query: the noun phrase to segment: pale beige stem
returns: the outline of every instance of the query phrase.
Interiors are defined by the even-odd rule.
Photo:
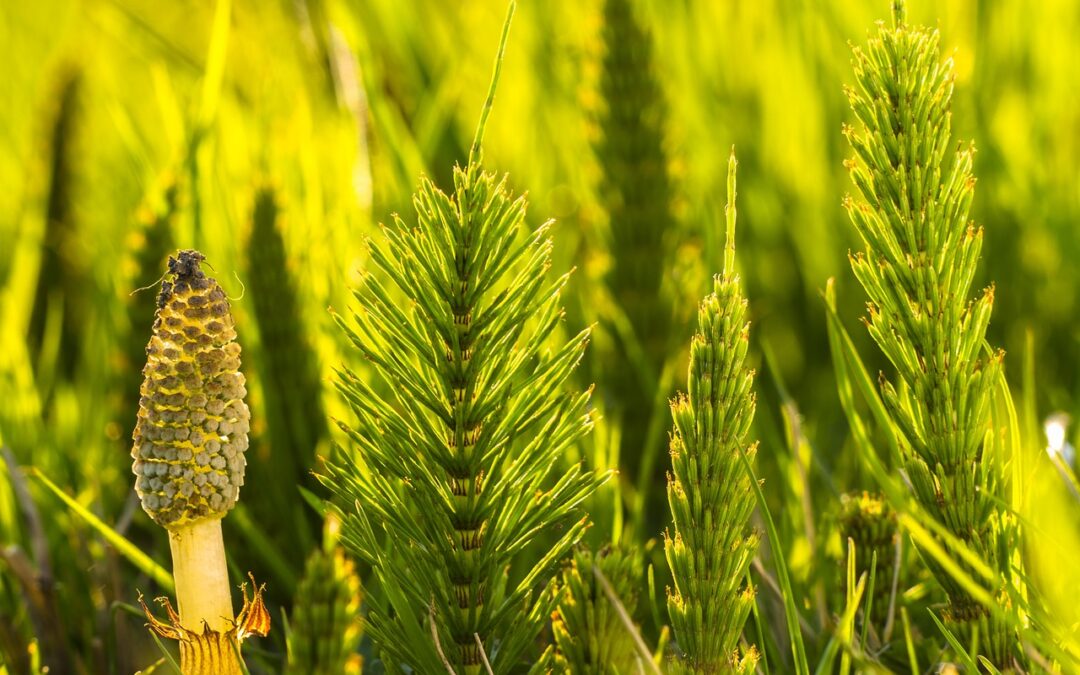
[[[226,632],[231,628],[234,618],[220,518],[213,518],[169,530],[169,537],[173,563],[173,572],[179,613],[183,627],[196,633],[202,633],[204,622],[214,631]]]
[[[181,626],[197,636],[193,639],[181,640],[181,670],[184,675],[237,675],[241,674],[235,646],[234,616],[220,518],[213,518],[169,530],[176,594]]]

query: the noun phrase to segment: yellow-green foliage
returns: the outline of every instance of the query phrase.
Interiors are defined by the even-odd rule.
[[[486,361],[484,374],[534,373],[590,325],[595,337],[580,367],[565,375],[557,395],[595,389],[574,413],[596,433],[576,438],[549,463],[551,476],[617,467],[619,476],[583,503],[593,524],[583,535],[597,552],[613,537],[646,553],[635,616],[647,651],[673,656],[691,639],[666,632],[665,588],[676,588],[660,549],[647,545],[668,530],[663,449],[673,424],[647,374],[663,360],[670,388],[682,389],[690,319],[721,265],[727,150],[738,146],[741,172],[739,270],[752,322],[745,362],[759,368],[752,438],[762,441],[754,467],[764,486],[753,522],[777,535],[734,589],[755,586],[754,605],[734,644],[757,647],[762,672],[925,672],[951,661],[974,673],[965,649],[988,654],[986,637],[942,619],[957,584],[1019,632],[1010,651],[1021,671],[1080,671],[1077,604],[1080,515],[1071,465],[1045,450],[1041,420],[1058,410],[1079,419],[1080,195],[1077,185],[1080,19],[1075,0],[909,0],[907,39],[928,39],[919,23],[941,31],[939,66],[950,60],[953,138],[976,140],[971,172],[980,179],[967,218],[985,227],[974,279],[948,308],[965,307],[991,279],[996,285],[992,320],[958,376],[993,356],[980,342],[1006,349],[1009,366],[998,371],[984,447],[1009,452],[1001,491],[950,485],[949,471],[907,469],[917,451],[893,445],[908,400],[956,393],[909,386],[867,331],[849,329],[868,299],[846,259],[865,245],[843,210],[845,191],[864,204],[841,161],[851,154],[841,123],[857,126],[841,85],[854,84],[849,43],[888,42],[876,27],[891,1],[533,0],[519,4],[486,137],[485,166],[508,172],[506,194],[529,196],[515,247],[551,217],[551,270],[578,270],[559,291],[564,315],[522,355],[521,342],[550,317],[532,312],[510,357]],[[207,255],[240,327],[252,420],[250,463],[301,447],[302,460],[259,465],[262,482],[224,522],[232,587],[248,569],[266,583],[272,616],[290,615],[305,560],[319,533],[319,503],[328,493],[303,473],[325,460],[352,464],[354,442],[318,415],[361,427],[348,399],[327,390],[365,387],[400,411],[444,386],[429,371],[409,393],[335,327],[332,310],[372,319],[369,276],[383,283],[385,305],[410,317],[429,314],[385,276],[380,265],[419,275],[422,265],[396,249],[378,262],[367,242],[387,242],[380,229],[429,251],[422,218],[411,219],[413,193],[454,195],[454,164],[465,166],[506,4],[433,0],[217,0],[176,4],[150,0],[0,2],[0,440],[12,462],[0,464],[0,658],[9,671],[136,673],[163,658],[140,617],[121,610],[138,596],[168,595],[168,545],[133,493],[129,446],[156,287],[130,295],[160,278],[160,250],[197,249]],[[377,404],[370,412],[370,439],[399,438],[386,462],[410,463],[379,487],[401,498],[391,513],[371,515],[379,555],[391,529],[434,545],[392,551],[377,562],[401,583],[382,585],[368,562],[363,614],[375,616],[360,641],[368,670],[393,672],[392,655],[377,646],[384,635],[422,644],[423,672],[445,672],[431,637],[429,581],[444,574],[446,556],[420,568],[402,563],[460,536],[439,519],[467,487],[440,470],[417,471],[427,429]],[[828,522],[844,493],[881,492],[895,515],[903,553],[891,634],[879,620],[864,622],[870,587],[855,606],[857,578],[837,589],[837,534]],[[530,578],[531,565],[576,526],[576,517],[528,525],[488,570],[487,606],[521,589],[532,604],[522,654],[555,650],[550,603],[536,601],[565,558]],[[998,536],[996,565],[1024,582],[1023,591],[1003,598],[994,573],[951,543],[933,552],[929,513],[963,527],[988,504],[1024,523],[1021,542]],[[497,478],[521,466],[521,447],[544,434],[525,430],[481,458],[484,486],[503,484],[521,513],[551,486]],[[444,629],[458,599],[443,593],[434,602],[438,640],[450,659],[473,636]],[[381,355],[416,365],[422,358],[394,343],[402,322],[387,319],[371,336]],[[248,651],[253,672],[273,671],[285,662],[284,631]],[[498,673],[516,645],[489,638],[488,623],[478,631]],[[871,618],[880,617],[892,573],[878,565]],[[487,523],[511,516],[503,497],[487,492]],[[633,471],[634,446],[648,446],[655,471]],[[417,321],[416,329],[441,359],[434,321]],[[269,185],[274,205],[255,220],[253,197]],[[882,404],[878,372],[892,382],[900,406]],[[275,315],[282,281],[293,291],[293,310]],[[936,507],[935,483],[967,496]],[[939,176],[952,176],[955,141],[948,140]],[[830,277],[834,311],[826,315],[819,295]],[[512,416],[523,376],[505,386]],[[370,478],[385,469],[369,461],[349,467]],[[866,463],[880,457],[893,489]],[[623,354],[627,335],[640,341],[642,354]],[[312,358],[302,367],[291,345],[304,345]],[[491,288],[492,306],[509,283]],[[931,496],[916,503],[910,484]],[[378,634],[379,613],[393,625]],[[1062,433],[1077,446],[1075,424]],[[508,428],[489,416],[485,429]]]

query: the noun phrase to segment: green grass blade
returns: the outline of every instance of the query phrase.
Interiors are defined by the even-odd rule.
[[[868,569],[869,575],[866,605],[864,609],[864,617],[861,635],[861,644],[866,645],[868,631],[871,621],[871,617],[876,580],[877,560],[877,552],[875,549],[872,553],[870,565]]]
[[[984,670],[992,675],[1001,675],[1001,671],[997,668],[987,659],[981,655],[977,657],[977,660]]]
[[[865,591],[867,578],[865,573],[855,582],[854,543],[849,538],[849,562],[847,576],[848,587],[846,607],[837,624],[835,632],[835,637],[844,648],[841,658],[840,672],[845,675],[850,671],[852,654],[856,652],[856,647],[853,643],[855,632],[855,617]]]
[[[877,391],[877,387],[867,371],[837,313],[835,287],[834,280],[830,278],[827,283],[825,297],[827,312],[827,324],[830,347],[836,372],[838,389],[846,412],[849,412],[849,422],[854,411],[853,391],[858,391],[868,406],[880,432],[885,436],[890,452],[890,457],[894,466],[900,466],[900,451],[891,420]],[[866,450],[874,447],[870,444]]]
[[[163,656],[157,663],[167,663],[176,675],[183,675],[179,665],[160,638],[152,629],[147,628],[148,633],[150,634],[156,645],[159,649]],[[157,665],[155,664],[152,669],[156,671]]]
[[[907,609],[904,607],[900,607],[900,611],[904,634],[905,642],[905,646],[911,671],[911,675],[919,675],[920,669],[918,662],[918,658]]]
[[[814,675],[827,675],[834,672],[834,664],[839,651],[840,645],[838,640],[835,635],[831,637],[822,653],[822,655],[814,672]]]
[[[756,634],[756,644],[759,645],[761,657],[759,664],[763,675],[770,675],[767,655],[768,651],[766,647],[765,633],[762,628],[763,624],[757,602],[755,601],[751,607],[751,613],[753,617]],[[752,580],[748,569],[746,579],[748,588],[752,586]]]
[[[128,540],[64,492],[36,468],[29,468],[28,475],[38,480],[69,507],[72,511],[106,539],[119,553],[137,568],[151,578],[166,592],[172,593],[174,589],[172,575]]]
[[[657,597],[657,592],[655,577],[655,569],[654,565],[650,563],[647,569],[648,591],[649,595],[648,600],[649,609],[655,626],[664,626],[665,622],[661,619],[660,602]]]

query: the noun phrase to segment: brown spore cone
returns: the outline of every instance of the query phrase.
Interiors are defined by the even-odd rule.
[[[218,283],[202,271],[203,254],[193,250],[184,250],[169,258],[167,274],[159,294],[153,332],[147,348],[132,455],[137,491],[145,511],[162,527],[173,528],[208,518],[222,517],[236,502],[244,481],[250,414],[245,401],[245,377],[240,371],[240,351],[228,300]]]

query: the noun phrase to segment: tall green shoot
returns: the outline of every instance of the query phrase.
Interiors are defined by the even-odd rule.
[[[691,343],[687,394],[678,396],[670,405],[675,427],[670,444],[672,467],[667,489],[675,533],[665,537],[665,551],[674,582],[667,601],[670,619],[682,657],[672,662],[670,673],[753,673],[759,656],[754,646],[740,650],[739,641],[746,619],[755,601],[753,588],[747,581],[747,570],[757,551],[759,536],[750,529],[749,520],[755,504],[751,473],[744,468],[743,453],[751,463],[758,447],[746,439],[754,416],[753,372],[745,363],[750,325],[746,319],[747,304],[734,266],[735,200],[735,156],[732,152],[728,169],[727,233],[723,272],[714,279],[714,291],[699,305],[698,330]]]
[[[881,378],[882,397],[895,430],[904,469],[916,500],[1002,578],[995,591],[1003,589],[1006,559],[999,550],[1008,528],[1002,460],[989,444],[991,401],[1004,354],[986,350],[985,335],[993,303],[992,287],[969,300],[984,233],[968,219],[976,182],[971,172],[974,149],[971,145],[952,152],[950,101],[955,77],[951,60],[940,61],[938,31],[907,25],[903,1],[893,3],[893,26],[882,25],[865,49],[854,49],[855,86],[847,89],[849,103],[862,128],[844,127],[856,157],[846,163],[861,199],[845,199],[845,207],[866,248],[851,259],[852,269],[869,298],[869,333],[896,369],[895,382]],[[1011,661],[1009,629],[939,564],[925,558],[949,597],[946,618],[968,642],[977,639],[983,653],[1000,668]]]
[[[385,600],[371,604],[367,629],[389,671],[481,673],[489,663],[494,673],[515,672],[535,642],[555,606],[555,595],[543,591],[545,583],[582,535],[587,523],[576,509],[601,480],[577,465],[551,476],[566,450],[593,426],[588,409],[590,392],[567,392],[566,382],[582,356],[588,339],[588,330],[551,349],[547,346],[563,315],[558,299],[569,275],[547,280],[552,245],[546,223],[523,237],[526,202],[480,164],[483,127],[492,103],[513,7],[511,3],[490,91],[467,165],[454,171],[454,194],[446,195],[424,177],[414,200],[418,223],[413,227],[396,218],[369,252],[377,272],[366,275],[356,295],[362,309],[351,323],[339,317],[339,323],[385,385],[383,395],[352,371],[342,368],[337,385],[356,420],[340,425],[352,444],[327,470],[325,480],[343,514],[342,544],[369,565]],[[548,551],[529,562],[518,555],[543,534],[552,543]]]

